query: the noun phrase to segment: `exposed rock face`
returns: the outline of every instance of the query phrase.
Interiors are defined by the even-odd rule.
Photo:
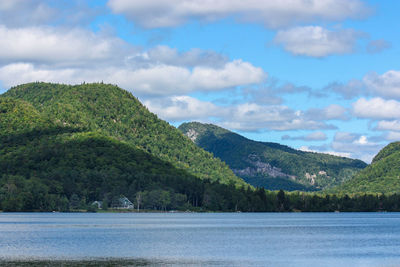
[[[260,175],[267,175],[274,178],[278,177],[287,178],[292,180],[296,180],[300,181],[306,178],[305,184],[316,185],[317,181],[317,177],[324,176],[329,177],[326,172],[322,170],[317,173],[305,173],[304,178],[293,175],[288,174],[283,172],[282,169],[275,167],[268,163],[261,161],[260,156],[253,154],[251,154],[244,160],[252,165],[251,167],[247,167],[243,169],[233,169],[234,173],[239,176],[243,176],[252,177]]]
[[[305,175],[305,177],[308,181],[309,179],[310,184],[313,185],[316,183],[316,178],[318,177],[317,174],[311,174],[307,172]],[[331,178],[327,175],[326,171],[319,171],[318,174],[320,176],[326,176],[327,178]]]
[[[295,181],[296,177],[297,176],[290,175],[285,173],[279,168],[272,166],[268,163],[262,162],[258,156],[253,154],[250,154],[247,159],[244,160],[254,166],[243,169],[233,169],[233,171],[236,175],[241,176],[248,176],[250,177],[255,176],[260,174],[265,175],[267,175],[275,178],[278,177],[282,177],[289,178]]]
[[[314,185],[315,183],[315,178],[317,177],[316,174],[309,174],[308,171],[305,175],[305,178],[309,180],[311,185]]]
[[[186,136],[190,138],[193,142],[195,142],[199,134],[193,129],[189,129],[189,131],[187,131]]]

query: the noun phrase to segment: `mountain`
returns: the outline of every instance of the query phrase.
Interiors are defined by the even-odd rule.
[[[300,151],[277,143],[261,142],[250,140],[242,136],[217,126],[210,124],[204,124],[195,122],[181,124],[178,128],[196,144],[227,163],[236,175],[240,176],[247,182],[255,186],[262,187],[272,190],[282,189],[287,190],[299,190],[310,191],[319,190],[337,185],[349,179],[357,172],[366,167],[367,164],[362,161],[325,154]]]
[[[394,142],[385,147],[375,156],[370,165],[358,173],[355,177],[334,189],[334,192],[338,191],[350,193],[364,192],[373,193],[396,193],[400,192],[400,142]]]
[[[86,84],[74,86],[44,83],[31,83],[12,88],[0,97],[0,210],[16,211],[21,210],[58,210],[79,209],[95,200],[102,200],[111,205],[122,194],[133,200],[140,194],[143,207],[154,209],[192,208],[196,207],[215,210],[252,210],[252,201],[258,201],[252,190],[239,189],[249,187],[243,180],[235,176],[228,166],[194,144],[179,131],[151,113],[131,94],[113,85],[97,84]]]
[[[84,84],[75,86],[49,83],[30,83],[15,87],[4,93],[3,97],[23,100],[29,103],[49,121],[60,127],[78,128],[87,131],[95,131],[107,136],[111,136],[116,139],[130,144],[154,156],[172,164],[176,167],[184,169],[200,179],[208,179],[226,184],[234,183],[239,186],[246,185],[243,180],[235,176],[226,164],[215,158],[209,153],[199,148],[182,135],[179,130],[162,120],[158,119],[156,115],[148,111],[132,94],[113,85],[99,84]]]

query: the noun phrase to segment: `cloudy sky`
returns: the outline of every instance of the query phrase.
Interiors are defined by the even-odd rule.
[[[18,84],[36,81],[43,81],[76,84],[102,81],[118,85],[134,94],[152,111],[175,126],[186,121],[211,122],[256,140],[282,143],[299,149],[329,153],[362,159],[367,162],[384,146],[390,142],[400,140],[400,19],[398,14],[400,1],[394,0],[275,0],[47,0],[0,1],[0,94]]]

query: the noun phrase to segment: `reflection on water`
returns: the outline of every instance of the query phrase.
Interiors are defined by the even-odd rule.
[[[111,266],[180,265],[239,266],[400,266],[400,213],[200,213],[123,213],[119,214],[59,213],[0,213],[0,258],[4,263],[31,266],[35,263],[41,265],[49,260],[62,262],[69,261],[67,265],[86,266],[107,265]]]

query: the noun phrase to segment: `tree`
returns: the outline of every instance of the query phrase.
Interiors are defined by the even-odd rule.
[[[279,207],[279,211],[284,211],[285,209],[286,198],[285,197],[285,193],[282,189],[278,192],[277,197],[277,199]]]
[[[136,195],[137,210],[139,213],[141,203],[142,201],[142,192],[138,192]]]
[[[69,201],[70,207],[70,209],[75,210],[73,209],[77,209],[79,208],[81,203],[80,204],[80,199],[77,194],[72,194],[72,195]]]

